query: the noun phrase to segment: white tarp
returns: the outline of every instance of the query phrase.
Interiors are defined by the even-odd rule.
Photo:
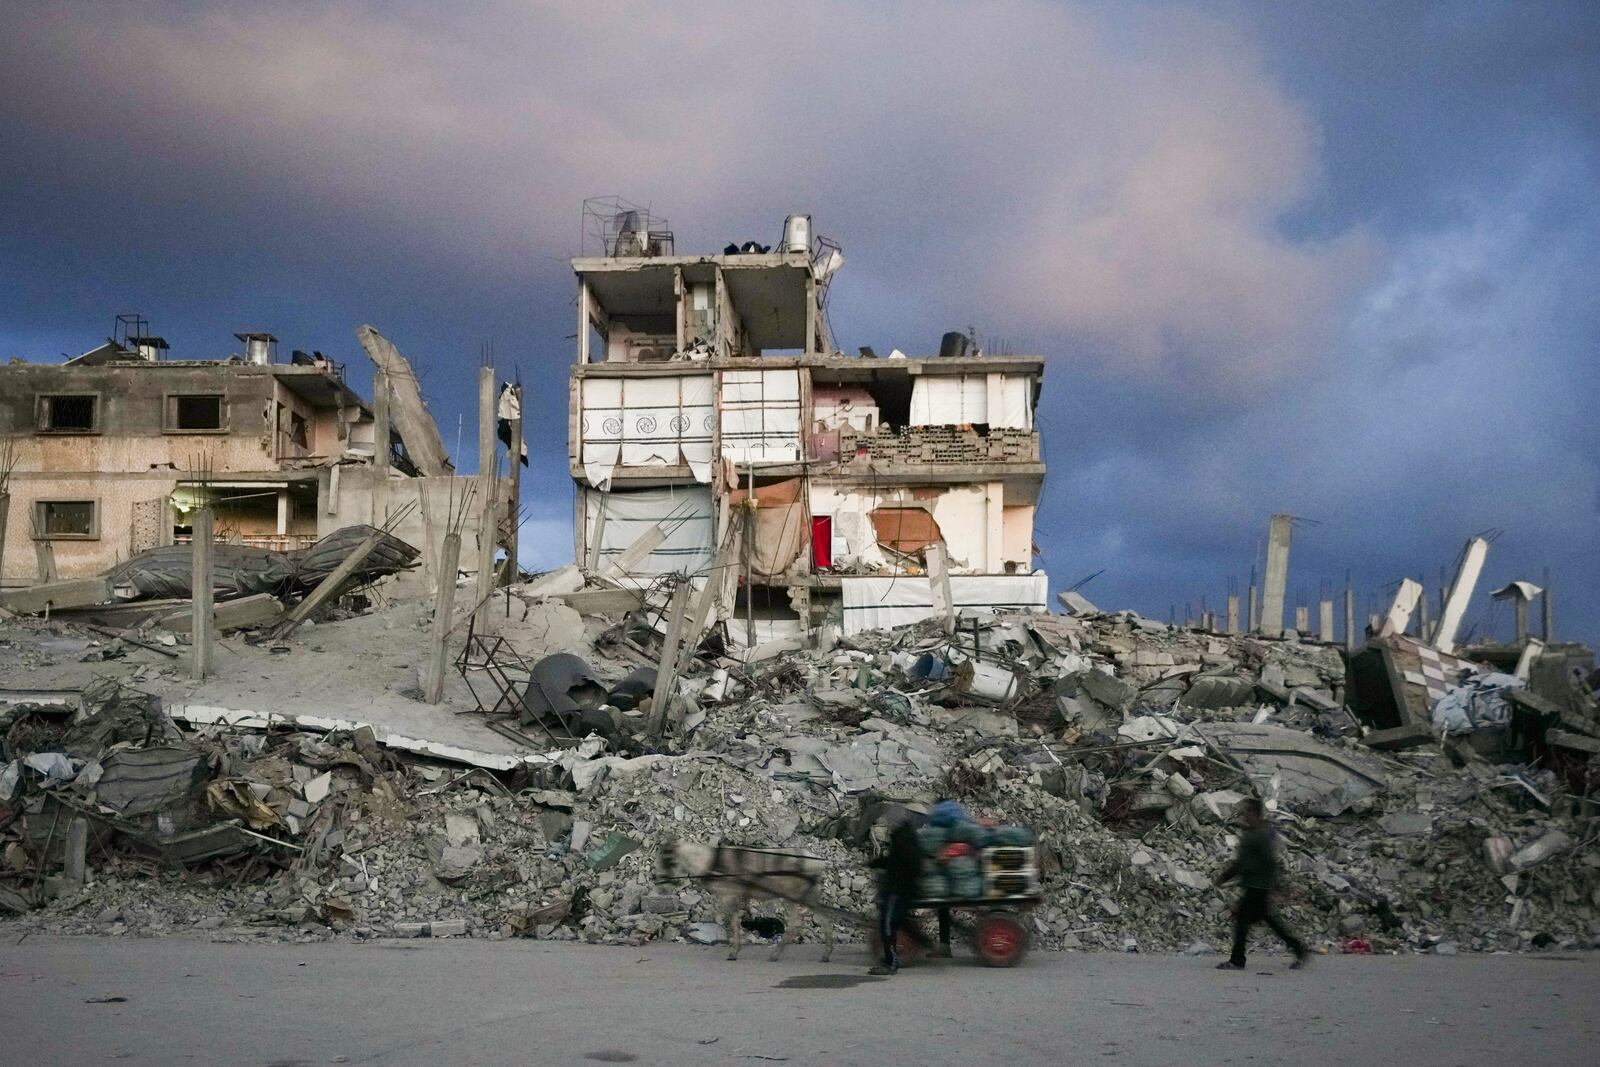
[[[599,568],[602,572],[651,527],[661,525],[666,535],[664,540],[628,573],[643,576],[671,573],[704,574],[709,571],[714,545],[714,527],[710,488],[698,486],[679,486],[626,491],[593,491],[585,493],[587,551],[597,533],[600,539]]]
[[[793,369],[723,370],[721,378],[721,453],[737,464],[792,463],[801,459],[800,379],[798,371]]]
[[[843,632],[848,635],[867,630],[912,624],[933,615],[932,585],[926,576],[846,577],[841,580],[843,612]],[[952,575],[949,579],[955,609],[1044,611],[1048,592],[1048,577],[1043,571],[1027,575]]]
[[[697,481],[710,482],[714,416],[712,400],[713,383],[710,374],[637,378],[585,378],[581,386],[581,457],[586,479],[593,485],[607,487],[615,466],[657,466],[688,465]]]
[[[994,428],[1032,429],[1032,376],[1000,373],[963,375],[920,375],[913,384],[910,413],[910,426],[951,426],[984,424]]]

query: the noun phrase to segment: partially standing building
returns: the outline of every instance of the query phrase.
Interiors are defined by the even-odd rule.
[[[572,370],[568,457],[576,488],[575,545],[579,564],[594,572],[621,571],[634,583],[672,572],[712,578],[723,586],[722,610],[735,640],[762,640],[836,623],[846,632],[926,618],[939,594],[928,569],[946,572],[954,607],[1044,609],[1048,579],[1034,564],[1033,523],[1045,472],[1035,417],[1044,371],[1042,357],[979,354],[964,335],[948,334],[938,356],[845,356],[834,347],[824,308],[841,256],[836,245],[813,238],[805,216],[790,217],[778,247],[730,246],[718,255],[677,255],[671,231],[642,213],[620,212],[602,234],[600,254],[574,259],[579,309],[577,360]]]

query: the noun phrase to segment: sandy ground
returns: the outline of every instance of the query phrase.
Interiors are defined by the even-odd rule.
[[[1283,957],[1256,960],[1245,973],[1215,972],[1216,958],[1036,953],[1015,970],[988,970],[961,959],[911,967],[892,979],[867,979],[861,948],[841,948],[831,964],[821,964],[815,946],[800,946],[776,964],[753,944],[735,964],[720,949],[665,945],[623,950],[547,942],[388,941],[361,945],[242,945],[183,940],[30,939],[0,947],[0,1060],[37,1067],[94,1063],[254,1065],[276,1067],[334,1063],[524,1065],[634,1062],[653,1064],[1005,1064],[1105,1062],[1199,1065],[1245,1063],[1449,1065],[1535,1063],[1543,1067],[1593,1063],[1600,991],[1600,956],[1322,957],[1306,972],[1290,972]]]

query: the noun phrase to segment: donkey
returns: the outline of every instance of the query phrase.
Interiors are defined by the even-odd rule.
[[[669,840],[662,842],[656,871],[658,881],[689,879],[704,880],[721,903],[732,943],[727,959],[737,960],[744,940],[741,920],[751,900],[777,900],[783,903],[786,916],[785,929],[795,926],[798,906],[812,910],[826,938],[820,961],[828,962],[835,943],[834,911],[820,902],[820,883],[828,861],[807,853]],[[778,933],[770,959],[779,960],[785,946],[785,932]]]

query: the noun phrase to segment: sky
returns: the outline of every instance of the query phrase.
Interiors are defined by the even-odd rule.
[[[371,322],[416,364],[448,449],[473,468],[475,370],[486,347],[527,386],[530,451],[523,563],[554,567],[572,556],[564,394],[576,327],[573,275],[584,197],[621,194],[669,219],[681,253],[777,238],[785,214],[805,212],[846,254],[828,303],[837,344],[931,355],[945,330],[972,328],[991,344],[1048,358],[1039,420],[1049,469],[1034,536],[1056,590],[1077,582],[1100,607],[1182,617],[1247,586],[1273,512],[1298,516],[1288,587],[1291,607],[1353,585],[1360,616],[1380,609],[1403,576],[1436,589],[1470,535],[1494,532],[1481,591],[1550,571],[1558,636],[1600,643],[1600,8],[1589,2],[866,2],[673,4],[477,2],[11,2],[0,14],[0,356],[52,361],[98,344],[121,312],[141,312],[181,359],[228,355],[237,329],[270,329],[288,349],[318,349],[348,364],[353,385],[371,387],[355,327]],[[1477,636],[1510,637],[1511,612],[1480,594],[1466,620]]]

